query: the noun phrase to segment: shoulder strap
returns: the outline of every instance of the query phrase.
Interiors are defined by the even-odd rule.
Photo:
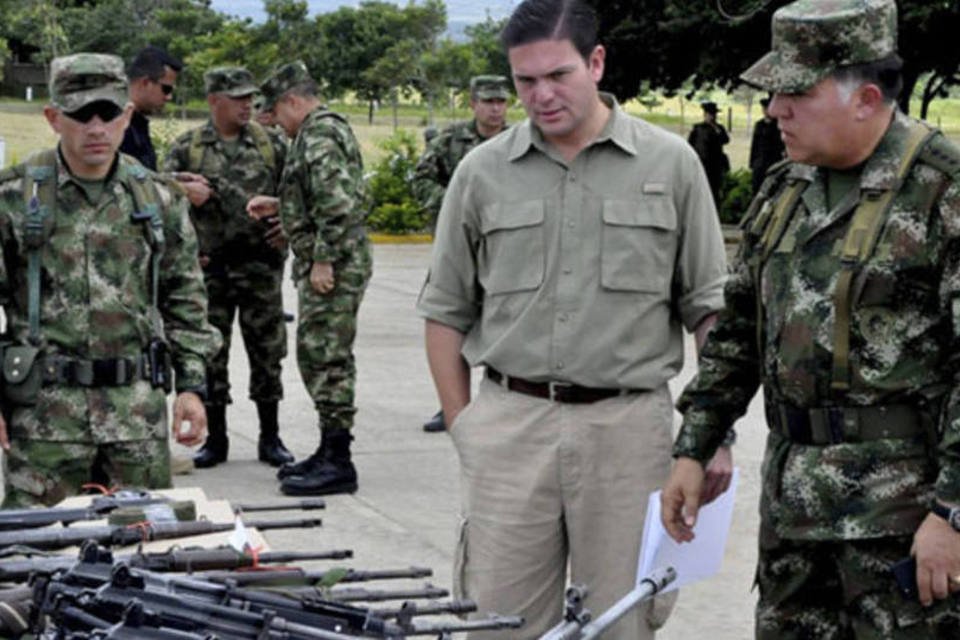
[[[852,218],[842,245],[841,256],[841,269],[834,292],[835,325],[833,373],[831,388],[838,391],[849,390],[849,361],[850,321],[852,302],[850,294],[853,277],[872,254],[876,246],[887,215],[894,199],[925,145],[938,131],[911,119],[908,126],[909,130],[894,182],[890,188],[882,191],[864,191]]]
[[[130,191],[135,209],[131,214],[131,221],[143,223],[144,234],[151,249],[151,322],[155,336],[163,336],[162,320],[159,310],[159,277],[161,268],[160,264],[165,244],[162,218],[160,212],[160,199],[153,180],[149,180],[148,171],[138,163],[130,162],[124,164],[124,183]]]
[[[40,312],[42,249],[53,231],[57,181],[56,177],[57,157],[57,149],[49,149],[34,154],[27,160],[23,183],[26,212],[24,219],[23,237],[28,257],[28,307],[29,339],[32,345],[37,345],[41,342],[40,329]]]
[[[204,127],[196,127],[192,132],[188,153],[188,170],[195,173],[199,172],[202,163],[205,150],[205,146],[202,141],[202,135]]]
[[[248,124],[249,131],[259,152],[271,174],[274,174],[276,169],[276,160],[274,147],[264,127],[257,122],[251,120]]]

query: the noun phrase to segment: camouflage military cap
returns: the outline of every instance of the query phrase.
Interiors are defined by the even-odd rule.
[[[508,79],[504,76],[492,75],[473,76],[470,81],[470,93],[472,97],[482,100],[497,99],[509,99],[510,95]]]
[[[114,55],[94,53],[79,53],[73,55],[55,58],[51,64],[49,90],[51,104],[65,112],[74,112],[95,101],[104,100],[112,102],[122,109],[128,103],[128,83],[122,59]]]
[[[841,67],[877,61],[897,52],[897,8],[894,0],[798,0],[775,11],[772,22],[772,50],[740,76],[745,82],[768,91],[783,93],[802,93]]]
[[[205,89],[207,94],[220,93],[232,97],[243,97],[256,93],[258,89],[254,82],[252,74],[246,69],[239,67],[218,67],[207,71],[204,75]]]
[[[260,91],[263,97],[261,109],[267,111],[272,109],[280,97],[290,89],[302,84],[313,80],[305,64],[298,60],[281,66],[272,72],[260,86]]]

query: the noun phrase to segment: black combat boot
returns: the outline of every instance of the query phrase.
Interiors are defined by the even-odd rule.
[[[310,465],[305,465],[303,473],[293,475],[288,475],[282,479],[280,490],[286,495],[324,495],[355,492],[358,487],[356,470],[351,460],[350,443],[353,438],[348,429],[336,428],[323,431],[321,445],[317,452],[315,461]]]
[[[204,444],[193,458],[195,468],[208,468],[224,462],[227,458],[229,444],[226,431],[226,404],[211,405],[205,405],[208,424],[208,435]]]
[[[284,445],[278,434],[279,429],[278,420],[278,402],[274,401],[256,402],[260,425],[260,432],[258,444],[258,459],[272,466],[277,467],[294,461],[294,457]]]

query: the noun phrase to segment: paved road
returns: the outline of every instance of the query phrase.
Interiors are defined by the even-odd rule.
[[[413,309],[429,256],[428,245],[376,245],[374,276],[361,309],[357,351],[359,375],[355,458],[360,478],[360,491],[354,495],[329,498],[324,527],[318,533],[272,532],[267,536],[275,549],[354,548],[355,568],[429,566],[435,570],[434,583],[448,587],[458,507],[457,457],[447,436],[421,432],[420,422],[437,408],[422,348],[422,323]],[[721,575],[682,592],[676,611],[659,637],[665,640],[686,640],[709,633],[712,640],[742,640],[752,635],[752,608],[756,597],[751,588],[755,557],[757,488],[763,433],[760,403],[756,401],[741,428],[736,455],[742,476],[733,529]],[[213,498],[260,500],[279,495],[272,470],[256,461],[256,412],[247,398],[247,364],[241,346],[235,341],[230,359],[235,402],[229,409],[230,459],[225,465],[176,478],[177,486],[199,485]],[[312,406],[300,383],[295,364],[292,324],[284,376],[286,397],[281,405],[281,434],[298,458],[313,451],[319,439]],[[675,394],[694,371],[691,347],[688,343],[687,366],[673,386]],[[287,309],[295,310],[294,290],[288,282],[285,297]]]

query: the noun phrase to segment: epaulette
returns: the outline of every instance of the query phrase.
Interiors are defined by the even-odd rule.
[[[25,169],[23,164],[17,164],[1,169],[0,170],[0,183],[20,179],[25,175]]]
[[[919,160],[928,165],[954,178],[960,178],[960,148],[941,134],[933,136],[920,153]]]

